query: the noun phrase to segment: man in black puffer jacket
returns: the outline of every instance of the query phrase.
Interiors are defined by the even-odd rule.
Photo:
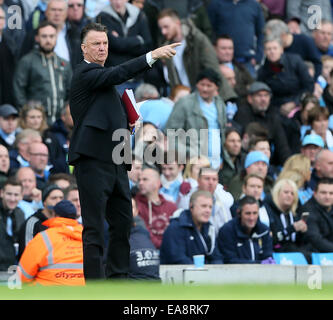
[[[256,199],[251,196],[246,196],[240,200],[240,204],[238,209],[238,215],[234,219],[223,225],[219,232],[217,240],[218,247],[224,259],[225,263],[236,264],[249,264],[256,263],[269,264],[274,263],[272,256],[273,251],[272,240],[267,226],[260,222],[259,217],[259,205]]]
[[[300,207],[298,211],[299,215],[301,216],[303,212],[309,212],[310,214],[307,220],[308,229],[305,235],[305,237],[311,244],[313,252],[333,252],[333,183],[333,179],[327,178],[322,178],[318,183],[315,189],[314,194],[310,200],[304,204],[304,206]]]

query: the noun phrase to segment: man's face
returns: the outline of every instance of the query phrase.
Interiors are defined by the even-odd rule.
[[[7,173],[10,167],[10,164],[9,155],[8,151],[6,147],[2,145],[0,145],[0,171],[6,173]]]
[[[79,197],[79,193],[78,190],[73,190],[69,192],[67,196],[67,200],[69,200],[75,206],[77,214],[77,218],[79,218],[81,215],[81,209]]]
[[[301,153],[305,156],[310,159],[312,167],[314,165],[315,159],[318,153],[321,149],[321,147],[311,144],[310,144],[303,146],[301,149]]]
[[[137,183],[139,180],[140,175],[142,171],[142,163],[137,161],[133,161],[131,171],[128,172],[128,175],[129,179],[135,183]]]
[[[30,144],[35,143],[42,143],[42,139],[41,136],[27,136],[27,137],[23,139],[19,142],[17,144],[18,150],[20,155],[27,160],[29,157],[28,151]]]
[[[262,161],[257,161],[255,162],[246,168],[247,175],[248,174],[254,174],[258,175],[263,178],[265,179],[267,175],[268,167],[266,163]]]
[[[55,26],[60,27],[64,24],[67,17],[67,10],[65,1],[50,1],[46,10],[45,15],[48,21],[55,25]]]
[[[254,112],[263,113],[261,112],[266,112],[269,106],[271,97],[270,93],[264,90],[260,91],[259,91],[251,95],[248,95],[248,98],[247,98],[250,105],[251,105]]]
[[[47,146],[41,143],[32,143],[29,147],[29,159],[28,159],[30,167],[38,174],[42,174],[45,169],[45,168],[48,163],[48,151]]]
[[[294,21],[289,21],[288,24],[289,31],[294,34],[300,34],[301,32],[300,24],[298,22]]]
[[[60,190],[53,190],[48,196],[45,200],[43,204],[44,204],[44,209],[45,207],[48,211],[48,207],[53,206],[54,206],[59,202],[64,199],[64,195],[62,191]]]
[[[206,223],[208,223],[211,215],[213,204],[212,198],[208,198],[203,196],[199,196],[192,205],[191,208],[192,218],[195,225],[200,225]]]
[[[51,26],[47,26],[45,27],[40,29],[36,37],[36,42],[38,42],[42,51],[47,54],[53,52],[54,49],[56,45],[57,39],[57,34],[56,29]]]
[[[122,13],[121,14],[124,12],[126,4],[129,1],[127,0],[110,0],[110,4],[114,10],[118,13]]]
[[[87,61],[99,64],[103,66],[107,58],[108,54],[108,38],[106,33],[92,30],[88,32],[85,39],[83,44],[81,44],[81,48],[83,52],[84,56],[84,57]]]
[[[225,143],[225,147],[228,152],[230,156],[234,157],[239,155],[241,150],[241,139],[238,133],[234,132],[231,132],[226,138]]]
[[[255,151],[260,151],[265,154],[268,158],[269,160],[271,156],[270,146],[268,141],[260,141],[258,142],[257,142],[254,148]]]
[[[168,181],[172,181],[176,179],[178,175],[182,170],[182,167],[184,167],[177,164],[178,163],[175,163],[171,164],[163,164],[162,167],[162,173],[164,176]]]
[[[333,25],[330,23],[323,23],[325,24],[321,24],[321,28],[320,29],[316,29],[313,33],[313,36],[316,46],[320,49],[324,51],[326,51],[328,48],[332,40],[333,30]]]
[[[243,206],[240,216],[241,225],[247,229],[247,230],[251,230],[255,227],[258,220],[259,214],[259,208],[257,204],[255,203],[253,204],[247,204]]]
[[[22,184],[23,188],[23,196],[25,196],[30,197],[34,188],[36,188],[36,178],[34,173],[32,170],[23,168],[18,173],[17,177],[19,182]]]
[[[212,194],[214,193],[218,183],[218,175],[216,172],[212,172],[208,171],[206,172],[202,172],[201,176],[198,179],[198,189],[201,190],[208,191]]]
[[[233,41],[230,39],[219,39],[215,47],[217,56],[220,63],[227,63],[232,61],[234,56],[234,48]]]
[[[68,8],[67,17],[69,21],[79,21],[82,19],[84,12],[84,1],[82,0],[69,0],[68,3]]]
[[[262,180],[255,177],[252,177],[248,179],[247,184],[243,186],[243,192],[245,195],[254,197],[258,201],[261,197],[263,190],[264,185]]]
[[[155,170],[151,169],[145,169],[141,174],[139,180],[139,189],[141,194],[146,196],[152,194],[158,190],[160,186],[160,181],[158,173]]]
[[[216,96],[218,92],[218,86],[213,82],[206,78],[204,78],[197,82],[196,87],[201,98],[207,102],[211,102],[213,100],[214,96]]]
[[[316,200],[319,204],[323,206],[328,207],[333,205],[333,185],[331,184],[319,184],[318,186],[318,190],[314,192],[314,196]]]
[[[0,128],[7,134],[9,134],[15,131],[17,127],[18,123],[18,117],[13,115],[11,115],[7,117],[1,117],[0,115]]]
[[[168,41],[172,41],[179,37],[179,35],[181,32],[181,26],[180,21],[171,17],[166,16],[158,20],[158,25],[160,29],[162,34],[165,38]]]
[[[22,194],[22,188],[21,186],[11,185],[10,184],[5,186],[5,187],[1,192],[2,198],[2,202],[5,209],[14,210],[17,206],[19,201],[22,200],[23,195]]]
[[[324,150],[321,155],[317,162],[316,160],[315,166],[317,173],[319,177],[333,178],[333,152],[332,152],[328,150]]]
[[[283,53],[283,47],[276,41],[269,41],[271,42],[267,42],[265,45],[264,51],[267,58],[270,62],[278,62],[280,59]]]

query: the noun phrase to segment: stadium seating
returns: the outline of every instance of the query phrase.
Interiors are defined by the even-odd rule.
[[[273,253],[273,257],[277,264],[284,265],[307,265],[308,263],[305,257],[302,253],[298,252],[290,252],[286,253]]]
[[[333,265],[333,253],[312,253],[312,264],[315,265]]]

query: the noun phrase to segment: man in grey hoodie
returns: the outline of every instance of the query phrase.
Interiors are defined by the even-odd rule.
[[[109,54],[105,64],[106,67],[118,65],[124,62],[141,55],[152,49],[152,40],[146,16],[138,8],[124,0],[110,0],[110,5],[104,8],[96,18],[96,21],[106,26],[108,30],[109,50]],[[130,81],[124,87],[135,89],[138,84],[142,79],[143,74]]]

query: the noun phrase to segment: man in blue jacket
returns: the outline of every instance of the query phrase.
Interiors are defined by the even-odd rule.
[[[193,193],[190,200],[190,210],[183,211],[178,218],[172,219],[163,236],[163,239],[160,251],[161,264],[193,264],[193,255],[205,255],[205,263],[214,264],[222,264],[223,262],[222,258],[215,244],[215,234],[214,227],[210,224],[209,219],[211,215],[213,204],[213,199],[210,192],[201,190]]]
[[[220,229],[217,240],[217,244],[220,251],[223,256],[225,263],[236,264],[251,264],[255,263],[268,264],[273,264],[275,263],[272,257],[272,253],[273,249],[272,244],[272,240],[267,226],[260,222],[259,218],[259,205],[256,199],[251,196],[246,196],[240,200],[239,207],[237,211],[238,215],[232,220],[227,223]]]

